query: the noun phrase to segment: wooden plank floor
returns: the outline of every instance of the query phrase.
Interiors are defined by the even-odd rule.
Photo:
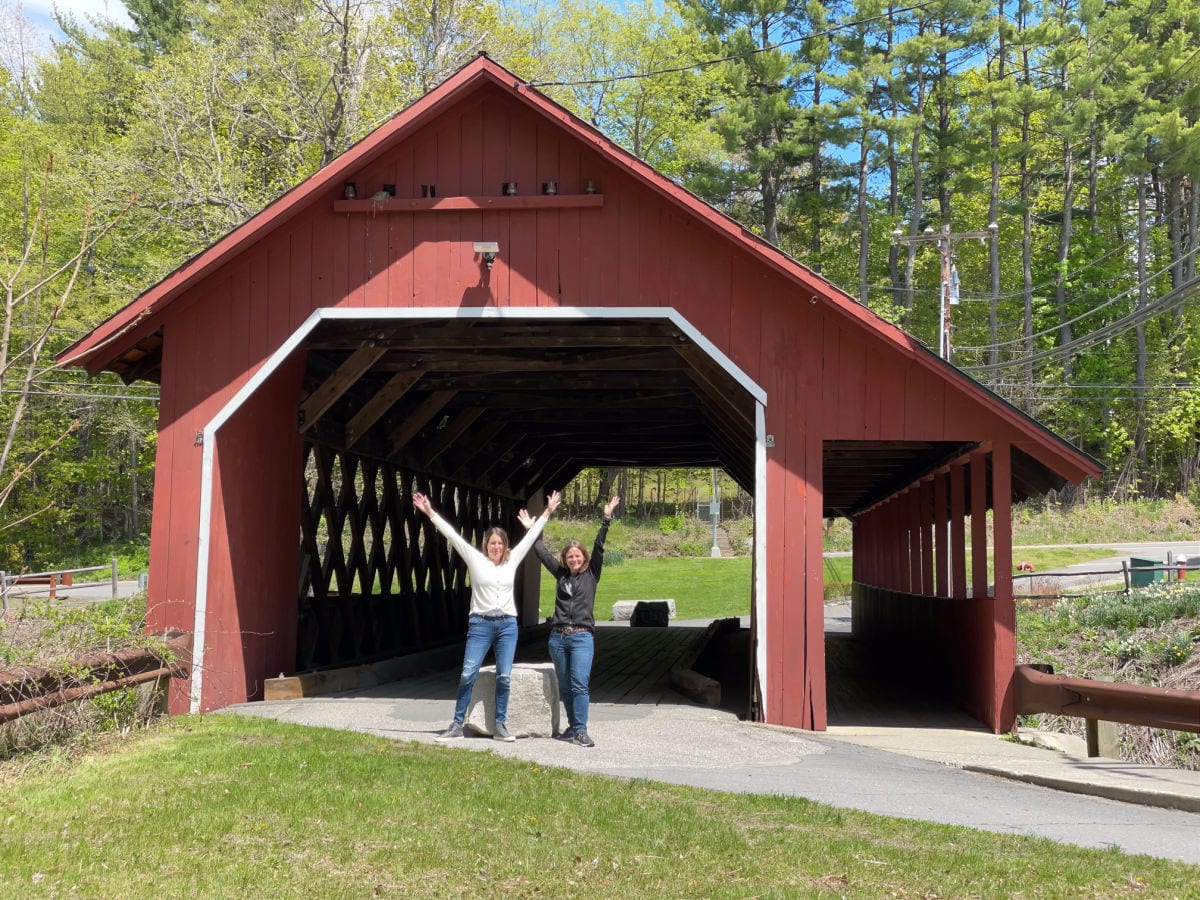
[[[590,693],[592,702],[617,703],[638,703],[687,702],[670,686],[669,675],[673,666],[690,663],[699,651],[706,632],[706,627],[672,626],[664,628],[600,627],[596,628],[595,655],[592,670]],[[549,661],[546,639],[542,637],[519,644],[516,659],[520,662],[540,662]]]

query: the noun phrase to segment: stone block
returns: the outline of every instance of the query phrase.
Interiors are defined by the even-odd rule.
[[[667,601],[661,600],[637,602],[630,620],[630,625],[634,627],[667,627],[670,616],[670,608]]]
[[[507,728],[513,737],[550,737],[559,730],[560,716],[560,697],[553,663],[518,663],[513,666],[510,682],[510,695],[507,713]],[[495,723],[495,692],[496,672],[494,665],[481,668],[473,688],[471,700],[464,725],[477,733],[491,736]]]
[[[631,619],[635,609],[639,603],[653,602],[666,604],[668,609],[668,618],[675,618],[676,612],[674,599],[664,599],[651,601],[624,600],[613,603],[612,608],[612,621],[627,621]]]

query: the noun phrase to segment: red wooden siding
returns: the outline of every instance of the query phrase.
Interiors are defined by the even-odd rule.
[[[994,441],[997,490],[1007,500],[1011,441],[1028,438],[1026,424],[814,275],[782,257],[523,87],[488,60],[480,60],[279,203],[94,332],[97,343],[132,322],[126,343],[161,327],[164,339],[150,594],[151,628],[193,627],[202,450],[195,437],[314,309],[326,307],[673,307],[767,393],[766,432],[775,438],[766,459],[766,573],[767,694],[763,697],[768,721],[814,728],[825,727],[822,534],[824,441],[832,440]],[[294,651],[300,454],[294,419],[303,364],[298,358],[273,375],[219,433],[209,568],[205,708],[253,696]],[[964,470],[960,467],[915,485],[882,511],[856,522],[856,580],[882,580],[890,590],[961,597],[965,587]],[[999,579],[995,604],[981,598],[980,537],[984,457],[969,462],[973,603],[953,609],[954,622],[972,635],[962,652],[987,647],[990,677],[1002,679],[1011,654],[1011,589]],[[543,182],[555,181],[564,204],[593,184],[600,204],[444,211],[334,210],[347,181],[366,199],[393,184],[398,198],[494,196],[511,180],[524,198],[539,198]],[[483,267],[471,243],[496,240],[501,249],[490,272]],[[1011,708],[993,694],[987,714],[999,723]],[[922,618],[911,609],[898,615],[911,630]],[[1007,526],[1007,504],[997,511],[997,527]],[[997,554],[996,573],[1006,574],[1009,560]],[[95,343],[86,364],[99,365]],[[137,324],[138,307],[154,314]]]

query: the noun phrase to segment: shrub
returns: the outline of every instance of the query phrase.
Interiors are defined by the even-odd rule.
[[[658,521],[658,526],[661,534],[665,536],[684,530],[686,522],[683,515],[678,513],[673,515],[660,517]]]

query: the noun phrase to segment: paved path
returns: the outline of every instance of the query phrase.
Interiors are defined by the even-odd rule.
[[[855,722],[853,710],[838,719],[831,708],[829,732],[815,733],[746,723],[731,711],[698,706],[661,687],[639,692],[640,702],[612,700],[593,704],[589,730],[598,746],[588,750],[548,739],[524,739],[508,745],[477,736],[457,742],[446,752],[472,750],[612,777],[641,778],[726,791],[800,796],[839,807],[1005,833],[1039,836],[1087,847],[1110,847],[1200,865],[1200,774],[1089,760],[1011,742],[988,732],[961,713],[905,694],[905,725]],[[374,688],[327,697],[238,705],[229,711],[302,724],[355,730],[397,739],[430,742],[450,719],[457,678],[457,668]],[[601,628],[596,645],[617,653],[642,641],[637,652],[651,659],[677,652],[700,623],[674,623],[667,629]],[[848,609],[827,608],[828,639],[843,641]],[[886,690],[869,691],[877,708],[887,700]],[[1154,804],[1192,804],[1196,812],[1159,807]],[[518,655],[532,659],[540,650],[530,643]],[[653,634],[665,644],[659,650],[644,643]],[[1116,802],[1110,796],[1126,796],[1138,802]],[[598,691],[609,691],[601,678]],[[1038,784],[1058,784],[1056,791]]]

